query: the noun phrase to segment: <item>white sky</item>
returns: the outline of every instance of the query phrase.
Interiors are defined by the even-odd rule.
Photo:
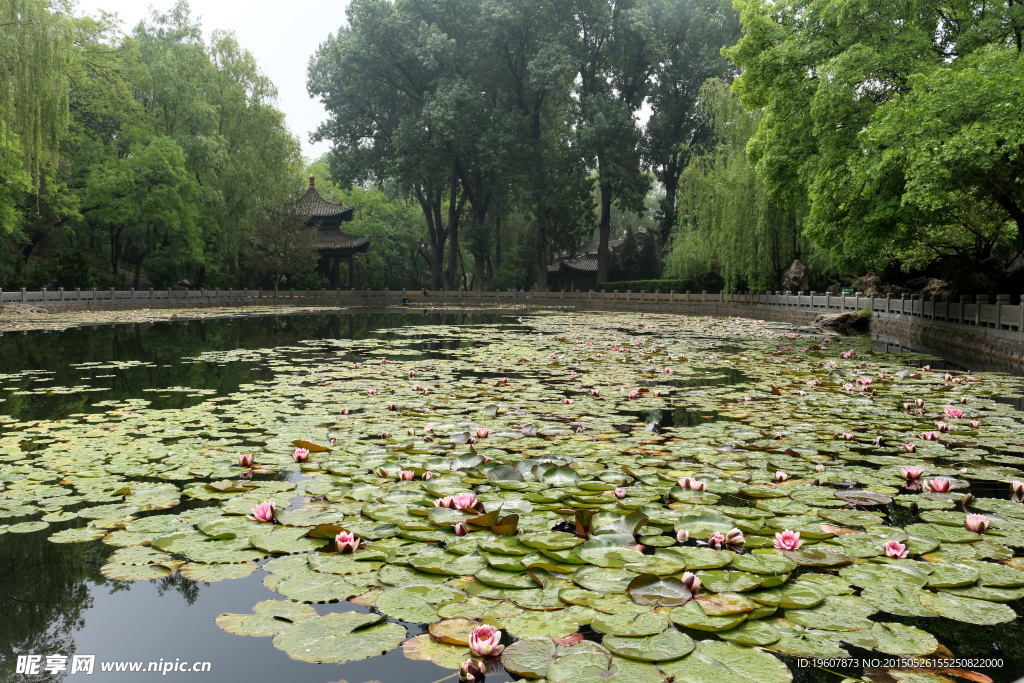
[[[254,55],[263,71],[279,90],[278,108],[286,114],[288,128],[300,139],[304,156],[313,160],[329,150],[329,143],[310,144],[309,135],[328,116],[320,103],[310,98],[306,90],[306,75],[309,58],[330,33],[334,33],[346,23],[345,12],[349,0],[286,0],[192,0],[190,4],[193,17],[199,19],[207,36],[215,29],[233,30],[237,35],[240,45]],[[127,34],[141,20],[148,16],[150,6],[162,12],[169,10],[176,3],[172,0],[78,0],[76,15],[96,15],[100,9],[117,13],[122,21],[122,30]]]

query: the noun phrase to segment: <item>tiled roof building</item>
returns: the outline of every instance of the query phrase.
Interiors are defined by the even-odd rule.
[[[340,287],[340,261],[347,257],[349,266],[347,286],[352,289],[355,285],[355,267],[356,253],[367,251],[370,245],[370,238],[354,236],[341,231],[339,224],[353,220],[354,207],[327,200],[318,191],[315,186],[315,176],[309,175],[309,189],[295,203],[294,210],[297,214],[304,215],[308,226],[317,230],[316,245],[321,259],[317,270],[329,278],[331,288]]]

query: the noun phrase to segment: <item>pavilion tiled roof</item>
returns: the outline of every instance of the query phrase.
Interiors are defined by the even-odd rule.
[[[365,251],[370,242],[370,238],[353,236],[337,231],[318,231],[316,242],[316,246],[318,250],[334,250],[339,249],[359,251]]]
[[[314,176],[310,176],[310,185],[306,192],[296,201],[295,208],[297,213],[313,217],[332,217],[339,216],[343,220],[351,220],[354,210],[353,206],[345,206],[339,202],[334,202],[324,199],[315,187]]]

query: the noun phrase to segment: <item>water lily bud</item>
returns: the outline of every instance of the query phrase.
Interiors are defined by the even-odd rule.
[[[687,541],[690,537],[688,530],[682,529],[677,532],[676,536],[677,542],[682,543]]]
[[[420,385],[416,384],[414,384],[411,386],[411,390],[415,392],[416,392],[420,390]]]
[[[781,433],[777,432],[772,436],[773,440],[780,440],[784,437]]]
[[[480,427],[475,430],[477,438],[486,438],[489,434],[489,428]]]
[[[415,474],[413,470],[401,470],[399,474],[399,481],[413,481],[415,477]]]
[[[843,437],[844,440],[850,441],[854,439],[854,434],[852,433],[843,433],[842,437]]]
[[[733,545],[740,545],[745,543],[744,535],[741,530],[737,528],[734,528],[726,533],[725,538],[726,543]]]
[[[978,514],[971,514],[966,516],[965,524],[965,528],[976,533],[982,533],[989,527],[989,519],[987,516]]]
[[[298,463],[302,463],[307,461],[309,457],[309,450],[304,448],[296,448],[293,452],[293,457],[294,461]]]
[[[246,453],[244,454],[239,454],[238,459],[239,465],[240,467],[249,468],[253,466],[254,459],[252,453]]]
[[[815,470],[816,472],[821,473],[826,471],[826,467],[822,464],[818,464],[817,466],[816,464]]]
[[[387,469],[383,467],[378,467],[375,471],[376,475],[381,478],[389,478],[389,473]]]
[[[336,547],[339,554],[350,554],[355,552],[358,548],[360,543],[358,537],[347,531],[342,531],[335,537]]]
[[[425,471],[421,476],[422,481],[427,481],[433,478],[434,474],[430,471]]]
[[[377,395],[377,389],[375,388],[368,388],[367,391],[368,396],[373,397]]]
[[[912,404],[908,402],[904,402],[903,405],[903,410],[905,411],[909,411],[913,406]]]
[[[922,399],[919,398],[915,400],[915,404],[918,409],[920,409],[924,408],[925,403],[926,402]]]
[[[879,446],[885,445],[884,444],[884,438],[881,436],[879,436],[874,439],[874,445]]]
[[[415,371],[413,370],[409,370],[408,375],[408,376],[410,379],[414,377],[415,375]]]
[[[916,452],[916,445],[912,443],[908,443],[904,445],[907,452],[912,452],[910,453]]]
[[[454,532],[456,536],[461,537],[467,535],[469,532],[467,526],[462,522],[458,522],[454,524]]]
[[[788,474],[782,471],[777,471],[775,474],[775,483],[782,483],[788,480],[789,478]]]
[[[691,572],[685,572],[680,580],[692,594],[695,594],[702,584],[701,579]]]
[[[395,402],[389,402],[388,405],[388,410],[391,411],[395,411],[397,410],[397,406]]]
[[[969,400],[965,397],[961,397],[958,402],[962,405],[966,405],[968,401]]]
[[[981,424],[980,420],[974,420],[970,421],[969,426],[973,429],[977,430],[976,429],[980,428]]]

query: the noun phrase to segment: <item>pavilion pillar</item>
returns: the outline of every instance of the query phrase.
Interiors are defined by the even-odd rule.
[[[330,285],[332,289],[339,287],[340,281],[340,257],[338,256],[333,257],[333,261],[330,279]]]
[[[349,253],[349,280],[348,285],[350,290],[354,290],[354,253]]]

